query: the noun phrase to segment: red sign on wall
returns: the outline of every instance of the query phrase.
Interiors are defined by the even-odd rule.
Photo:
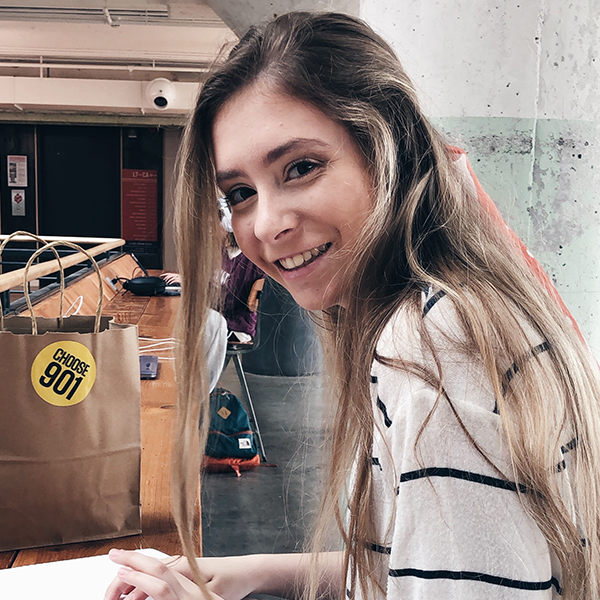
[[[122,169],[122,237],[127,241],[158,241],[158,182],[156,170],[129,169]]]

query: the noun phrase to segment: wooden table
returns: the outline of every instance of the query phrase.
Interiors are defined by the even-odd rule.
[[[0,553],[0,568],[6,568],[104,554],[111,548],[116,547],[125,549],[154,548],[169,554],[180,554],[180,546],[171,514],[170,480],[171,474],[171,431],[174,414],[176,392],[174,378],[173,361],[160,361],[158,380],[142,380],[141,433],[142,447],[141,468],[142,534],[109,540],[63,545]],[[139,324],[139,336],[157,338],[172,337],[179,298],[166,296],[154,297],[139,297],[127,292],[116,296],[105,306],[104,313],[114,315],[118,322]]]

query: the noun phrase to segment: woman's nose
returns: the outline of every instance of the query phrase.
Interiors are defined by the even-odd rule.
[[[298,218],[296,213],[280,195],[272,193],[259,193],[258,199],[255,206],[254,233],[256,238],[266,243],[270,243],[278,241],[292,231],[297,225]]]

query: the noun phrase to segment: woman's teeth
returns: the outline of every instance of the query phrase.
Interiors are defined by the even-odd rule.
[[[289,270],[297,268],[309,262],[311,262],[326,251],[331,244],[327,243],[320,246],[288,258],[280,259],[279,262],[284,269]]]

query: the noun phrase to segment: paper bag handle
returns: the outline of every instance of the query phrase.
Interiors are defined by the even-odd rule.
[[[24,285],[25,297],[32,321],[32,334],[37,335],[38,331],[36,318],[34,314],[33,305],[30,298],[27,283],[28,272],[37,256],[46,250],[53,249],[57,246],[66,246],[76,250],[86,255],[91,262],[95,270],[98,277],[99,289],[99,294],[95,318],[94,329],[94,333],[99,333],[100,321],[103,305],[103,288],[101,272],[96,261],[87,250],[74,243],[66,241],[56,241],[47,244],[33,253],[29,259],[25,268],[24,275]],[[64,273],[61,268],[61,289],[64,288]],[[62,308],[61,310],[61,326],[62,324]]]
[[[60,302],[59,307],[60,315],[59,320],[61,327],[63,322],[63,314],[64,292],[65,288],[64,283],[64,272],[60,256],[55,248],[51,248],[59,264],[60,276]],[[0,245],[0,258],[6,245],[14,238],[18,236],[27,236],[45,245],[48,243],[43,239],[35,234],[23,231],[16,231],[9,235]],[[4,317],[2,299],[1,293],[0,295],[0,331],[4,331]],[[27,284],[25,284],[25,289],[27,289]]]

